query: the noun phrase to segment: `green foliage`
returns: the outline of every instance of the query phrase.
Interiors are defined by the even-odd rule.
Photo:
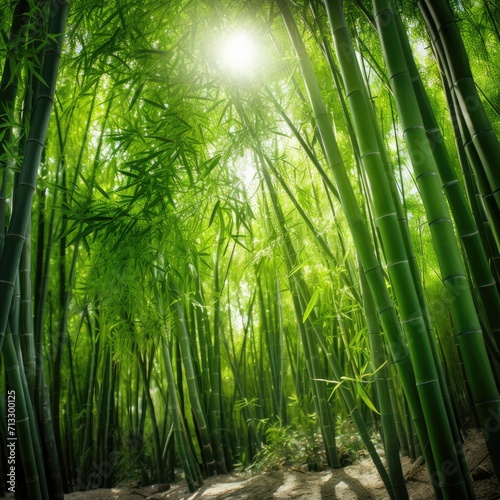
[[[375,388],[380,377],[396,377],[395,406],[403,408],[398,365],[382,356],[392,328],[412,324],[414,308],[398,304],[393,273],[406,259],[389,260],[395,232],[380,233],[384,218],[374,214],[374,198],[361,163],[356,138],[366,139],[364,132],[353,129],[345,95],[324,2],[287,2],[312,65],[325,111],[315,118],[285,27],[274,2],[118,1],[72,0],[47,141],[35,141],[42,161],[30,222],[32,241],[27,233],[22,267],[4,265],[2,272],[16,273],[14,300],[23,303],[25,316],[0,304],[12,335],[23,354],[8,361],[32,375],[28,390],[37,421],[30,433],[45,436],[47,449],[58,450],[66,490],[85,485],[94,464],[113,460],[113,475],[105,486],[118,482],[153,483],[168,468],[181,464],[192,489],[200,476],[230,471],[236,460],[253,471],[295,467],[320,470],[331,464],[336,442],[342,466],[353,461],[373,436],[364,435],[364,445],[355,428],[386,416]],[[431,233],[399,119],[368,1],[345,2],[346,18],[369,95],[363,101],[375,105],[374,125],[379,124],[404,210],[419,269],[400,286],[403,298],[420,276],[448,383],[460,409],[469,405],[450,319],[451,302],[445,300]],[[24,156],[32,94],[39,92],[43,50],[54,41],[38,14],[49,2],[11,1],[0,21],[0,60],[6,68],[0,94],[0,251],[15,207],[27,197],[15,193],[15,184]],[[492,1],[453,1],[481,96],[494,130],[499,131],[500,10]],[[438,67],[416,1],[397,1],[446,146],[456,147]],[[261,54],[256,72],[246,79],[223,71],[218,59],[218,42],[240,27],[257,34]],[[366,274],[380,273],[374,298],[382,302],[368,328],[360,285],[358,256],[374,253]],[[27,9],[22,38],[8,37],[15,5]],[[340,181],[353,187],[347,205],[330,167],[344,172]],[[338,141],[338,160],[329,165],[324,152]],[[372,360],[371,342],[382,325],[378,358]],[[350,230],[365,220],[367,231],[357,243]],[[321,122],[335,134],[323,145],[318,130]],[[351,221],[348,208],[359,207],[359,221]],[[413,366],[406,366],[413,387]],[[122,438],[137,435],[140,444]],[[361,155],[368,162],[379,153]],[[55,446],[47,432],[54,427]],[[9,101],[14,82],[18,94]],[[495,268],[495,251],[488,262]]]
[[[339,457],[342,465],[345,466],[356,462],[361,456],[365,456],[366,454],[364,445],[357,432],[356,429],[351,420],[342,417],[337,419],[337,444]],[[375,442],[379,439],[377,436],[373,435],[372,438]]]
[[[304,428],[300,418],[295,418],[290,425],[284,425],[281,419],[273,422],[268,419],[259,421],[257,426],[263,433],[265,437],[265,443],[255,456],[252,465],[248,468],[253,471],[272,470],[277,470],[282,468],[299,467],[307,466],[307,470],[323,470],[326,466],[326,457],[322,443],[321,433],[317,427],[315,415],[310,415],[311,426]]]
[[[145,436],[144,440],[133,438],[128,439],[115,454],[116,459],[112,467],[116,472],[116,483],[129,485],[133,484],[138,485],[148,485],[154,483],[154,477],[152,473],[155,469],[152,450],[150,445],[152,436]]]
[[[263,420],[258,423],[258,427],[263,433],[265,437],[265,443],[255,456],[253,462],[247,469],[254,471],[277,470],[284,468],[297,468],[316,471],[323,470],[327,467],[326,457],[322,442],[321,432],[317,426],[317,419],[314,413],[307,417],[309,424],[304,426],[304,418],[295,417],[291,424],[285,426],[281,420],[272,422],[268,419]],[[351,420],[342,416],[337,419],[337,445],[339,457],[342,466],[353,464],[362,456],[366,456],[365,447],[356,430]]]

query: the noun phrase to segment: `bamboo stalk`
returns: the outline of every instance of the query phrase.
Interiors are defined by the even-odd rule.
[[[488,445],[494,461],[500,465],[500,460],[494,457],[500,454],[500,428],[495,431],[488,423],[492,414],[497,414],[500,410],[500,400],[484,345],[482,333],[476,313],[468,283],[446,204],[439,183],[437,171],[426,135],[411,79],[406,63],[390,2],[385,0],[374,0],[373,5],[384,56],[388,70],[390,82],[394,92],[405,139],[419,187],[441,272],[441,277],[446,289],[455,324],[455,329],[474,397],[476,408],[483,426],[487,426],[492,432],[488,432]],[[431,439],[431,443],[439,468],[440,481],[444,496],[465,495],[459,472],[459,464],[455,458],[441,454],[443,445]],[[452,479],[453,475],[444,473],[443,469],[448,460],[452,460],[458,476]],[[484,367],[480,374],[477,369],[478,364]],[[451,435],[446,437],[446,441],[453,441]],[[433,434],[436,429],[429,428],[429,432]],[[442,437],[444,431],[440,430],[438,435]],[[424,387],[420,386],[419,391],[423,391]]]
[[[191,406],[197,426],[201,438],[202,452],[209,476],[215,475],[216,472],[215,461],[210,440],[209,432],[205,416],[205,411],[202,406],[196,381],[196,377],[193,364],[189,339],[185,318],[178,297],[175,304],[175,309],[180,322],[179,334],[180,338],[179,340],[182,356],[183,365],[186,373],[186,379],[188,387]]]
[[[163,358],[165,366],[169,392],[168,407],[172,418],[174,434],[176,439],[178,451],[188,487],[190,492],[196,491],[196,486],[195,481],[198,475],[192,466],[192,459],[187,455],[191,452],[186,448],[184,434],[186,432],[182,424],[181,415],[178,398],[176,391],[176,387],[170,352],[166,337],[166,330],[164,324],[165,319],[163,315],[163,307],[157,290],[157,305],[162,323],[161,329],[162,333],[161,341]]]
[[[386,355],[384,342],[380,331],[378,318],[375,305],[362,268],[360,268],[360,278],[367,328],[373,371],[378,370],[375,379],[380,410],[383,433],[383,440],[386,456],[388,471],[394,490],[395,499],[402,499],[409,498],[404,478],[399,454],[398,437],[394,415],[390,397],[390,387],[392,380],[390,369]]]
[[[467,255],[473,279],[484,307],[487,319],[491,328],[491,333],[496,344],[500,346],[500,317],[497,313],[500,308],[500,296],[495,279],[490,269],[479,233],[448,153],[433,111],[419,75],[410,48],[407,37],[403,36],[403,28],[399,16],[395,17],[406,60],[426,132],[445,194],[447,199],[459,234]]]
[[[34,194],[36,187],[37,174],[50,116],[55,88],[62,44],[65,29],[68,6],[65,0],[58,0],[51,5],[51,18],[48,33],[54,37],[48,44],[42,70],[43,83],[40,87],[34,106],[29,136],[26,142],[26,148],[21,168],[17,191],[17,197],[18,201],[13,208],[12,216],[2,253],[0,257],[0,348],[5,334],[15,278],[19,265]]]
[[[334,174],[341,200],[348,222],[355,245],[359,253],[360,262],[366,270],[365,274],[377,306],[378,312],[388,339],[390,350],[412,410],[412,415],[415,420],[419,433],[420,440],[424,443],[428,441],[419,398],[416,392],[413,370],[401,332],[397,316],[385,285],[380,265],[375,256],[368,230],[363,220],[349,180],[338,148],[330,119],[322,100],[317,81],[302,40],[287,5],[283,0],[279,0],[278,4],[297,54],[313,111],[325,146],[328,160]],[[432,457],[425,446],[427,465],[433,470],[434,464]],[[406,327],[412,327],[409,322]],[[409,316],[414,312],[408,311]]]
[[[500,155],[500,144],[492,128],[477,91],[470,67],[467,53],[451,10],[447,2],[443,0],[430,1],[426,0],[425,4],[436,27],[436,33],[442,44],[445,57],[450,71],[451,87],[456,96],[474,144],[479,155],[493,198],[500,209],[500,174],[497,167],[497,159]],[[418,3],[422,6],[422,0]]]

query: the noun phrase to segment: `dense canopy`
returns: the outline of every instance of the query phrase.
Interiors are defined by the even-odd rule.
[[[474,498],[474,489],[460,444],[472,426],[482,429],[496,475],[500,478],[500,142],[500,7],[493,0],[305,0],[299,3],[286,0],[145,0],[13,0],[2,5],[0,49],[0,334],[3,425],[0,432],[2,487],[23,499],[58,499],[70,491],[112,486],[129,479],[153,484],[173,481],[179,468],[191,492],[207,477],[240,469],[261,469],[301,463],[313,470],[343,467],[346,450],[366,448],[391,498],[408,498],[399,457],[423,455],[437,499]]]

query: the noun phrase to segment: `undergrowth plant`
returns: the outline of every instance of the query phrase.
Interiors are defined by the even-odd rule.
[[[285,426],[280,419],[272,422],[268,419],[259,421],[257,427],[262,431],[266,439],[262,447],[255,456],[253,462],[248,468],[253,471],[278,470],[282,468],[301,468],[305,467],[309,470],[322,470],[327,466],[326,458],[315,414],[307,415],[310,424],[304,428],[298,418],[294,419],[291,424]]]

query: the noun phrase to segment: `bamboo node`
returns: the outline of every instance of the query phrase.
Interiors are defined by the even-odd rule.
[[[457,337],[461,337],[466,335],[481,334],[482,336],[482,330],[468,330],[470,331],[461,332],[457,333]]]
[[[431,170],[431,171],[424,172],[416,176],[416,180],[418,180],[425,176],[432,175],[433,175],[437,176],[438,175],[436,171]]]
[[[466,280],[466,279],[465,275],[452,275],[450,276],[444,277],[442,281],[445,282],[451,280],[458,279],[462,279]]]
[[[380,152],[378,151],[374,151],[366,153],[365,153],[360,156],[361,160],[362,160],[367,157],[371,155],[381,156]]]
[[[435,383],[439,383],[439,379],[435,378],[436,379],[431,379],[426,381],[420,382],[416,382],[415,385],[418,386],[422,386],[428,384]]]
[[[397,212],[392,212],[385,214],[375,218],[376,221],[380,220],[387,217],[397,216]]]
[[[393,308],[393,305],[391,304],[387,306],[386,307],[381,309],[377,311],[378,313],[378,315],[380,315],[387,311],[388,310],[389,310]],[[366,272],[365,273],[366,275]]]
[[[6,239],[9,238],[9,239],[13,238],[17,238],[24,241],[25,240],[25,236],[26,235],[12,232],[7,234]]]
[[[396,265],[406,264],[410,261],[408,260],[401,260],[392,263],[388,263],[387,266],[387,267],[398,266]]]
[[[44,142],[41,141],[35,138],[28,138],[26,142],[26,144],[31,143],[36,143],[42,147],[44,147]]]
[[[363,90],[358,88],[351,90],[350,92],[346,93],[346,98],[348,99],[354,94],[359,93],[363,94]]]
[[[401,321],[401,325],[406,324],[413,323],[411,322],[421,321],[423,320],[423,316],[419,315],[421,316],[417,316],[413,317],[412,318],[407,320]]]
[[[463,235],[462,234],[462,239],[467,238],[474,237],[479,234],[479,231],[477,230],[475,231],[474,232]]]
[[[474,402],[474,406],[489,405],[493,403],[498,403],[499,399],[497,398],[498,399],[487,400],[476,402]]]
[[[478,288],[484,288],[494,286],[496,286],[496,282],[495,281],[481,285],[478,286]]]
[[[446,222],[451,223],[451,221],[449,217],[442,217],[444,218],[439,218],[434,220],[428,223],[429,227],[434,224],[437,223]]]

